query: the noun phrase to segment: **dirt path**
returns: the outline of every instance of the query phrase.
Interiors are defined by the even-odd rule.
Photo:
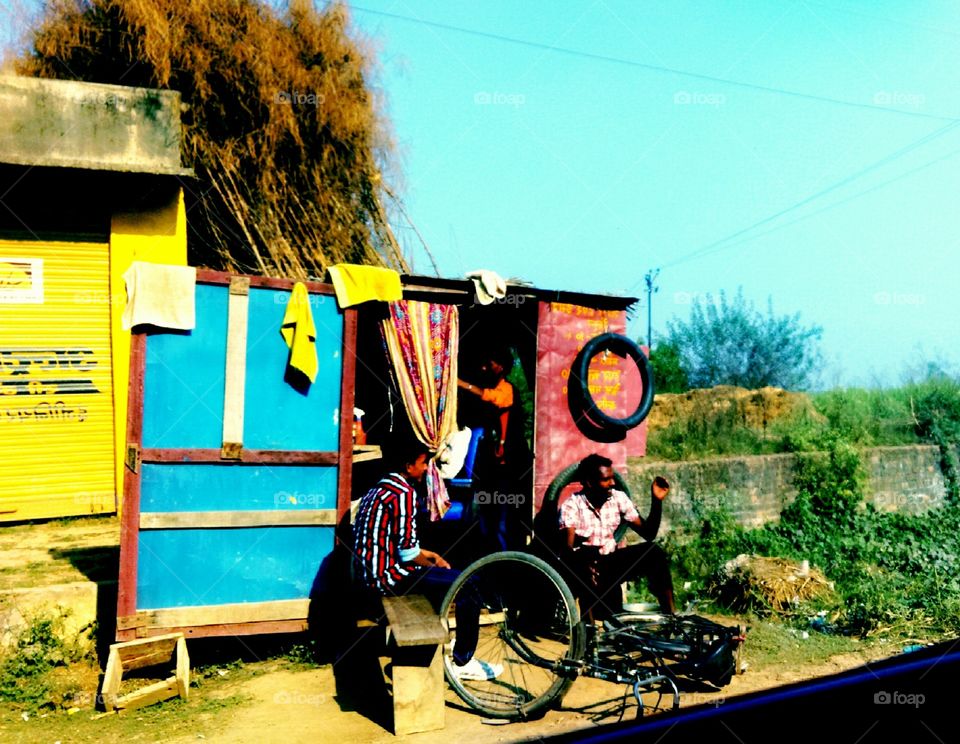
[[[379,724],[337,698],[332,671],[327,667],[302,671],[281,670],[236,683],[226,682],[202,694],[245,697],[245,702],[234,704],[227,710],[197,718],[194,733],[170,740],[178,744],[197,741],[201,735],[205,741],[253,744],[276,741],[291,744],[321,740],[349,744],[398,742],[388,729],[389,721]],[[523,723],[498,724],[484,720],[464,709],[454,694],[448,690],[445,730],[413,735],[403,739],[420,744],[467,742],[474,744],[525,741],[614,722],[618,719],[623,687],[591,679],[578,679],[567,695],[561,709],[549,711],[542,719]],[[713,701],[719,705],[731,697],[796,681],[831,674],[858,666],[880,656],[866,652],[839,655],[819,664],[809,664],[790,669],[777,667],[754,669],[736,677],[723,691],[712,693],[684,693],[682,707]],[[626,716],[633,717],[635,708],[630,707]]]

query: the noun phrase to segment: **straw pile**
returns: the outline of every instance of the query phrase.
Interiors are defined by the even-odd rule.
[[[725,564],[716,577],[711,588],[712,593],[722,602],[736,611],[751,611],[763,614],[790,614],[805,605],[816,600],[829,600],[833,594],[834,585],[818,569],[809,567],[806,563],[775,557],[765,557],[742,554]]]

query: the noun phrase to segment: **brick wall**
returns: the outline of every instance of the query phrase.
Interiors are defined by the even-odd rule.
[[[743,525],[756,526],[778,518],[781,510],[796,497],[793,479],[796,457],[790,454],[760,456],[717,458],[676,463],[650,462],[642,458],[631,458],[625,478],[643,516],[649,508],[649,484],[655,475],[662,474],[674,485],[665,505],[662,535],[672,523],[693,521],[698,511],[725,506]],[[944,479],[939,466],[939,449],[934,446],[874,447],[864,452],[863,460],[867,475],[867,498],[880,510],[919,513],[942,505],[946,492]]]

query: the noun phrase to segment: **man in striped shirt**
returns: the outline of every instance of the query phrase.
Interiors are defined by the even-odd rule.
[[[421,547],[417,532],[417,500],[415,485],[422,481],[431,453],[427,447],[415,441],[394,451],[396,469],[384,476],[361,500],[354,528],[354,552],[357,559],[361,583],[368,590],[383,596],[417,593],[426,596],[437,609],[450,587],[460,574],[439,554]],[[456,608],[457,634],[454,652],[454,671],[459,678],[475,680],[492,679],[502,674],[502,666],[487,663],[473,657],[478,638],[480,601],[469,592],[459,594]]]
[[[669,483],[662,477],[655,478],[651,486],[651,510],[646,519],[642,519],[627,494],[614,488],[615,482],[611,459],[593,453],[580,462],[579,477],[583,489],[566,500],[560,508],[560,526],[564,531],[566,550],[565,562],[576,578],[573,588],[581,596],[582,612],[592,611],[595,620],[621,610],[620,583],[646,577],[651,591],[658,600],[662,613],[675,613],[672,579],[668,558],[662,549],[653,543],[659,529],[663,500],[669,492]],[[618,547],[615,532],[623,520],[648,542],[622,547]]]

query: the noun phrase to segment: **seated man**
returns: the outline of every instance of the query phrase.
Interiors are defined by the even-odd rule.
[[[415,487],[423,478],[430,454],[427,446],[415,441],[395,449],[393,453],[396,468],[384,477],[361,499],[354,528],[354,553],[363,587],[381,596],[398,596],[410,593],[423,594],[437,609],[460,572],[451,568],[448,562],[439,554],[421,547],[417,535],[417,502]],[[481,661],[473,657],[478,639],[480,600],[471,602],[465,593],[456,605],[457,635],[454,652],[454,671],[460,679],[482,680],[497,678],[502,672],[502,666]]]
[[[621,582],[645,576],[662,612],[673,614],[675,610],[669,560],[662,549],[650,542],[619,548],[614,534],[622,521],[626,521],[639,535],[649,541],[654,540],[659,528],[663,500],[669,491],[669,483],[659,475],[651,485],[652,500],[650,514],[642,521],[635,506],[624,492],[614,489],[614,477],[611,460],[598,454],[592,454],[581,460],[578,474],[583,489],[569,498],[561,506],[559,520],[565,539],[562,555],[566,566],[575,575],[571,587],[580,598],[582,615],[592,614],[594,621],[621,610],[622,600],[620,586]]]

